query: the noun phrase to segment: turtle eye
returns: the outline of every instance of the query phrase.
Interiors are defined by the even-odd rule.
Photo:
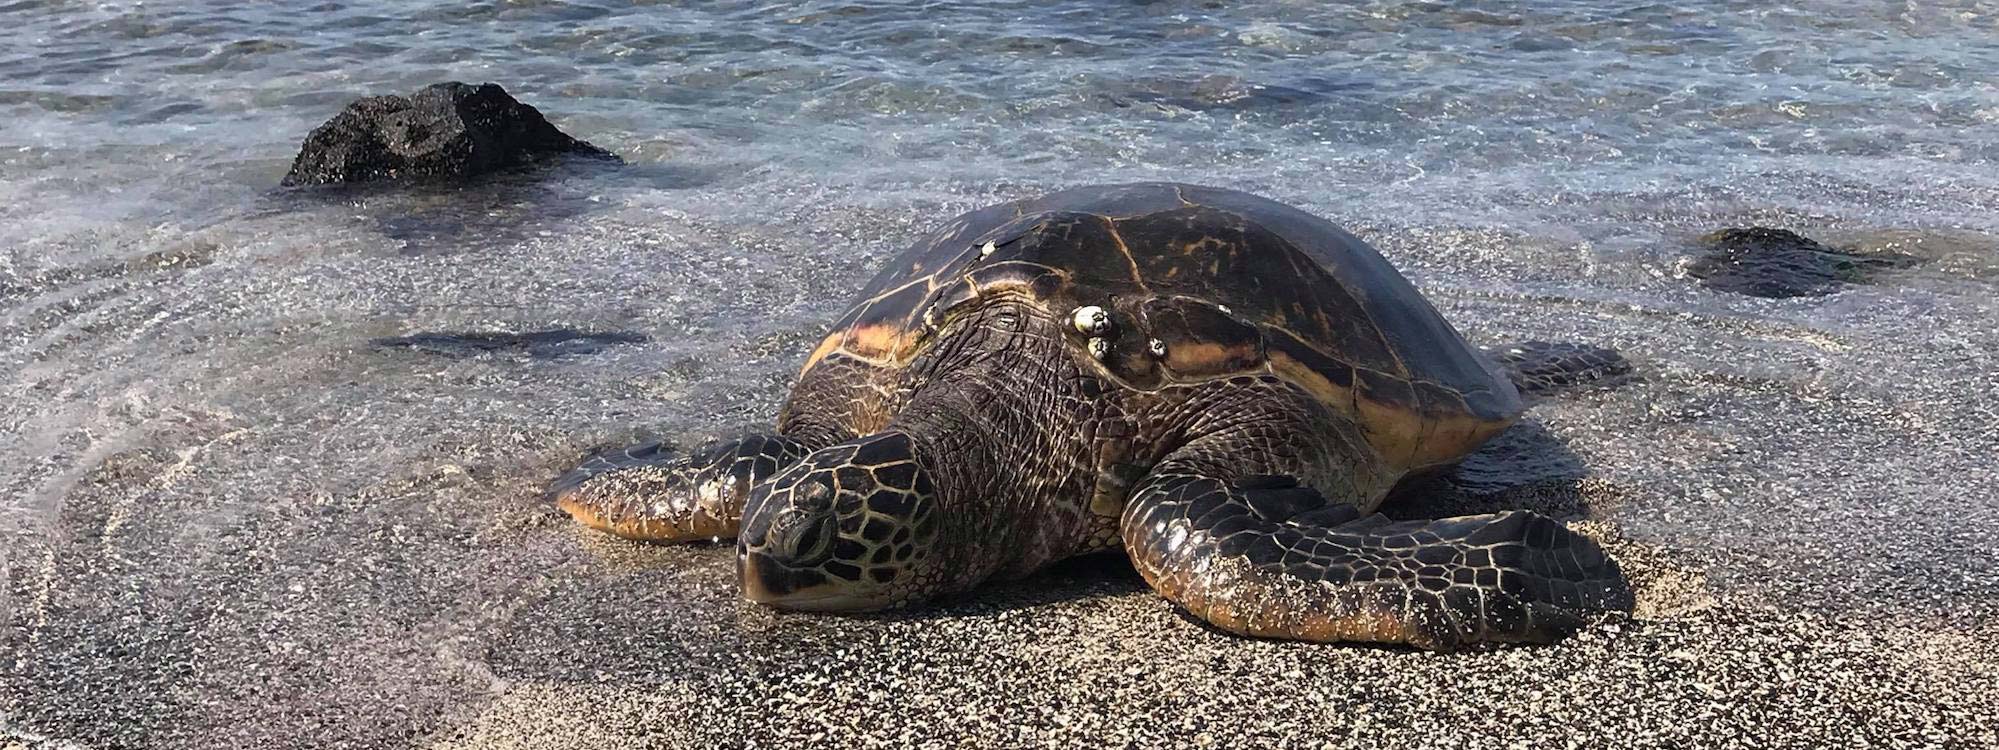
[[[819,518],[818,522],[810,524],[797,535],[793,559],[802,564],[810,564],[820,561],[830,550],[835,536],[833,519],[829,516]]]
[[[995,312],[991,320],[993,328],[1002,332],[1015,332],[1021,329],[1021,322],[1020,315],[1017,311],[1009,309],[1002,309]]]
[[[767,545],[771,556],[791,565],[808,566],[821,561],[829,555],[836,534],[834,519],[831,513],[806,511],[794,508],[787,510],[773,530]]]

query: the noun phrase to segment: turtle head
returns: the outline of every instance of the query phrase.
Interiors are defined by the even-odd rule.
[[[887,608],[927,595],[933,587],[934,546],[939,526],[934,486],[914,455],[908,435],[892,432],[868,437],[816,451],[754,490],[746,505],[738,546],[738,572],[744,595],[751,600],[780,608],[819,611],[863,611]]]

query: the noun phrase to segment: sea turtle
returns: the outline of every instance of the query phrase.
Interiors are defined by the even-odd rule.
[[[1068,556],[1122,547],[1151,587],[1195,616],[1232,633],[1317,641],[1378,641],[1441,649],[1482,641],[1544,642],[1571,631],[1619,590],[1617,568],[1593,542],[1554,520],[1525,510],[1398,523],[1373,512],[1401,478],[1452,464],[1513,422],[1524,410],[1516,385],[1473,349],[1376,250],[1328,221],[1268,199],[1219,188],[1155,183],[1078,188],[977,210],[947,222],[883,269],[808,356],[771,433],[750,435],[680,455],[653,443],[599,454],[553,483],[554,501],[584,525],[635,540],[670,541],[736,537],[739,582],[746,598],[785,609],[874,611],[1029,573]],[[1510,361],[1544,371],[1597,362],[1565,349],[1542,361],[1516,348]]]

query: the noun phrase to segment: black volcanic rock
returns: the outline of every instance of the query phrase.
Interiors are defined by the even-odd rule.
[[[549,359],[572,355],[595,353],[614,345],[640,343],[648,340],[645,335],[626,331],[591,333],[565,328],[517,333],[509,332],[436,332],[372,339],[369,344],[378,349],[404,348],[451,357],[468,357],[495,352],[512,351],[524,352],[532,357]]]
[[[559,131],[533,107],[515,100],[498,84],[471,85],[449,82],[426,86],[407,97],[392,95],[358,99],[308,136],[282,184],[289,186],[413,179],[464,178],[568,155],[616,161],[617,156]]]
[[[1889,254],[1857,254],[1838,251],[1788,230],[1760,227],[1721,229],[1698,238],[1703,251],[1684,266],[1686,272],[1706,286],[1723,291],[1768,298],[1826,295],[1838,291],[1844,284],[1864,281],[1870,271],[1912,265],[1913,258]]]

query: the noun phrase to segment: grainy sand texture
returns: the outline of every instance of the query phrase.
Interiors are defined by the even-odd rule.
[[[578,530],[540,498],[543,484],[593,447],[658,434],[688,437],[769,417],[801,355],[871,269],[929,221],[1000,196],[975,193],[942,205],[854,190],[769,197],[778,208],[749,217],[692,189],[678,206],[627,205],[537,232],[475,223],[498,238],[476,253],[415,256],[380,251],[368,211],[411,216],[411,204],[301,207],[335,252],[288,253],[298,214],[164,240],[183,260],[115,265],[45,280],[39,300],[81,284],[145,290],[132,305],[19,319],[48,357],[16,349],[1,410],[19,458],[9,469],[0,662],[0,733],[23,747],[759,747],[915,745],[1325,747],[1994,747],[1999,687],[1994,625],[1996,308],[1985,282],[1950,256],[1899,281],[1796,302],[1732,299],[1633,271],[1635,303],[1518,294],[1472,281],[1495,263],[1562,270],[1560,244],[1506,233],[1363,227],[1476,340],[1543,338],[1617,346],[1638,364],[1632,383],[1552,399],[1453,474],[1408,488],[1389,508],[1408,518],[1527,506],[1557,515],[1604,542],[1632,577],[1639,606],[1556,645],[1453,654],[1247,640],[1212,631],[1175,612],[1115,557],[1091,559],[906,613],[872,619],[775,613],[737,598],[729,546],[637,546]],[[572,349],[376,345],[374,339],[428,331],[564,329],[622,333]],[[749,248],[692,263],[684,247]],[[1955,244],[1855,237],[1919,250]]]

